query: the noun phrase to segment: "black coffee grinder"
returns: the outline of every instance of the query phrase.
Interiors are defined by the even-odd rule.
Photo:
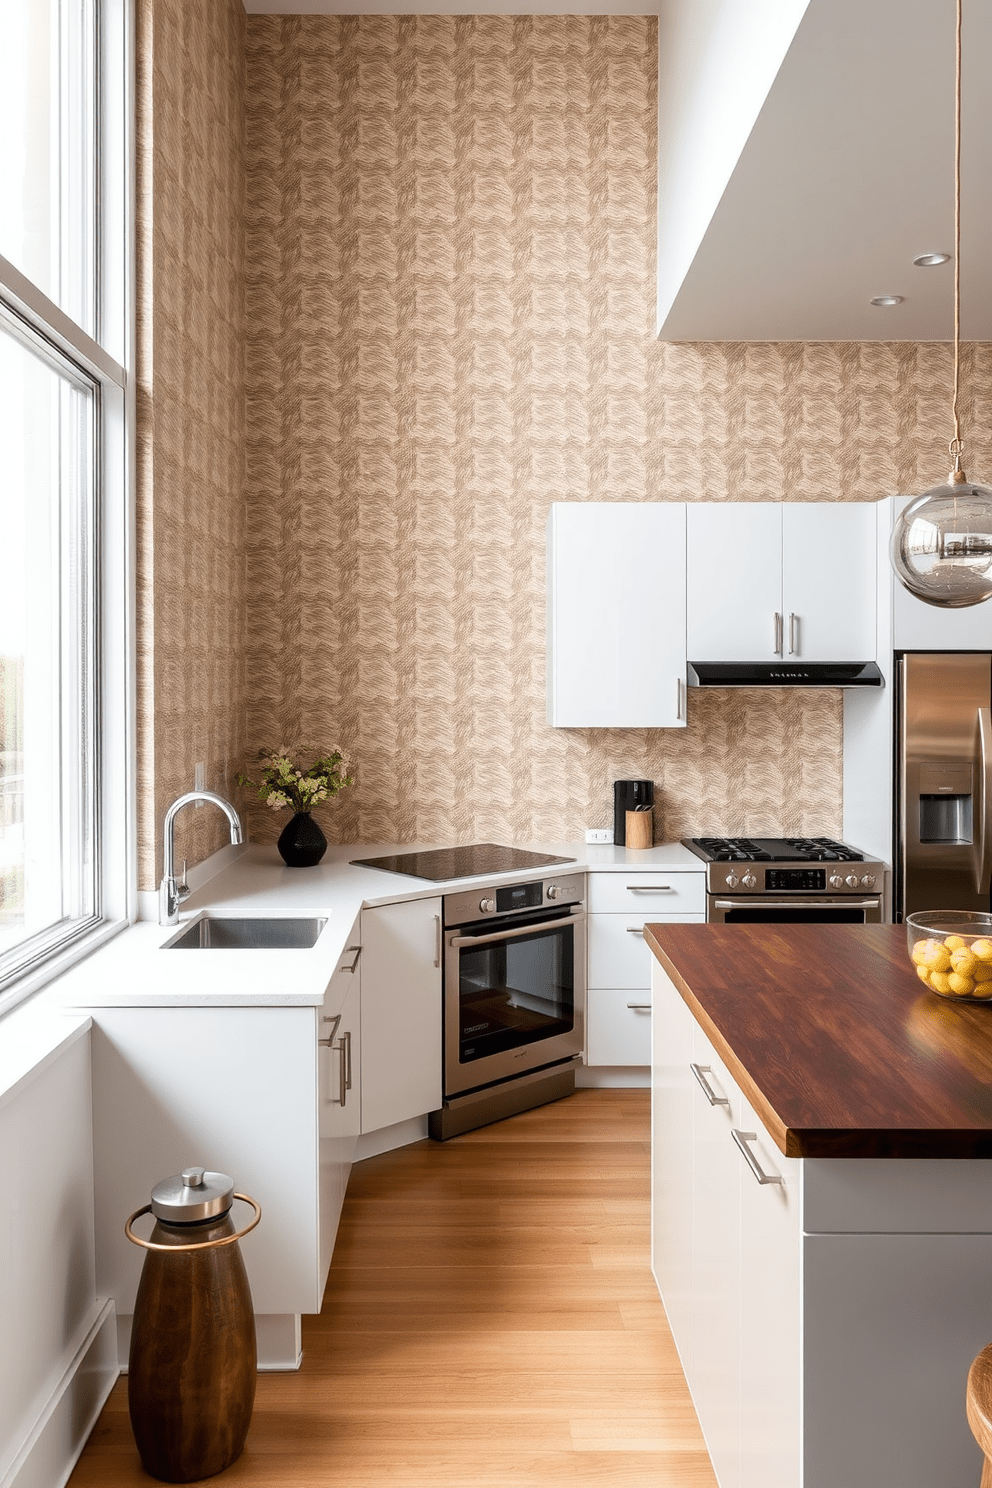
[[[626,813],[641,808],[652,808],[654,801],[654,782],[650,780],[615,780],[614,785],[614,845],[626,846]]]

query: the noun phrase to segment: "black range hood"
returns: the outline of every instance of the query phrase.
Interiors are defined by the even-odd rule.
[[[876,662],[848,663],[775,661],[766,663],[715,662],[688,662],[687,685],[697,687],[815,687],[850,688],[881,687],[884,681]]]

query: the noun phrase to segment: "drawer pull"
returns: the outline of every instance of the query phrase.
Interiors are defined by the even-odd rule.
[[[341,1014],[332,1017],[325,1017],[322,1021],[332,1023],[332,1029],[330,1035],[324,1038],[318,1038],[318,1044],[327,1047],[331,1047],[337,1032],[341,1019]]]
[[[628,1003],[626,1005],[629,1010],[640,1011],[646,1011],[650,1012],[652,1005],[649,1003]]]
[[[626,927],[626,933],[643,936],[644,926],[639,927]]]
[[[690,1062],[690,1069],[711,1106],[720,1105],[730,1107],[730,1100],[716,1093],[705,1078],[706,1075],[712,1073],[712,1067]]]
[[[350,965],[340,964],[338,969],[342,972],[353,973],[356,971],[362,951],[362,946],[347,946],[345,954],[349,952],[354,952],[354,958]]]
[[[762,1185],[771,1184],[784,1185],[784,1178],[779,1175],[771,1175],[764,1172],[748,1145],[749,1142],[757,1140],[757,1134],[753,1132],[740,1131],[732,1128],[731,1136],[735,1144],[743,1155],[747,1164],[758,1183]]]
[[[628,892],[675,892],[674,886],[668,885],[631,885],[627,884],[626,888]]]

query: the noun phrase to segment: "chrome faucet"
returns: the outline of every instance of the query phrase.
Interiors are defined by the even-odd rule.
[[[184,806],[197,801],[209,802],[219,807],[227,816],[230,826],[230,840],[233,846],[243,842],[243,831],[240,818],[235,808],[227,801],[216,793],[206,790],[193,790],[182,795],[171,804],[166,813],[164,825],[164,850],[163,877],[160,888],[160,924],[169,925],[177,923],[179,906],[189,895],[191,891],[185,881],[185,864],[182,883],[176,881],[174,863],[174,824],[177,814]]]

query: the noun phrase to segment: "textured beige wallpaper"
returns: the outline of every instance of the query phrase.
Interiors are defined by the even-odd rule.
[[[839,832],[841,709],[837,693],[691,693],[685,731],[559,731],[546,726],[544,692],[544,539],[548,504],[563,500],[873,499],[894,490],[920,490],[945,474],[947,348],[905,345],[661,345],[654,339],[656,20],[644,17],[248,17],[247,205],[249,746],[300,735],[341,743],[360,782],[318,816],[332,841],[566,838],[610,819],[613,777],[637,774],[656,779],[665,837],[698,832]],[[992,367],[987,348],[968,350],[968,425],[987,435],[992,411]],[[255,812],[253,835],[272,838],[286,818]]]
[[[138,310],[139,882],[151,889],[161,876],[161,826],[167,804],[194,783],[195,763],[204,761],[206,785],[229,794],[244,747],[245,669],[244,352],[244,121],[245,19],[242,0],[138,0]],[[213,807],[183,812],[177,827],[177,852],[194,864],[227,839],[226,824]]]

